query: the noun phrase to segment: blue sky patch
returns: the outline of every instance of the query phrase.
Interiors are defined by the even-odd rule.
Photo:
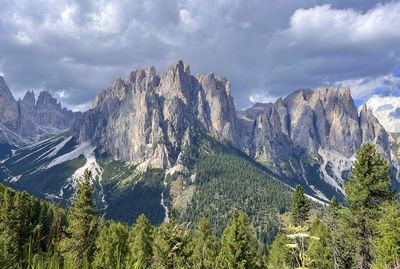
[[[396,69],[393,73],[392,72],[393,76],[398,77],[400,77],[400,68]]]

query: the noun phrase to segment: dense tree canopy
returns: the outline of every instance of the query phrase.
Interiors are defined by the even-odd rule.
[[[53,204],[41,201],[23,192],[17,192],[0,184],[0,268],[151,268],[240,269],[267,268],[271,269],[300,268],[318,269],[325,268],[353,268],[357,269],[374,268],[381,269],[398,268],[400,264],[400,205],[393,197],[393,192],[390,187],[390,175],[388,165],[371,145],[365,145],[361,149],[354,164],[350,179],[345,186],[347,195],[345,204],[340,206],[335,197],[327,206],[316,206],[309,201],[301,187],[297,187],[292,194],[291,208],[289,212],[275,212],[280,229],[270,245],[256,236],[261,233],[254,228],[251,219],[241,210],[227,210],[225,218],[230,218],[221,235],[213,218],[198,218],[197,223],[179,222],[173,213],[170,221],[157,226],[152,226],[146,216],[140,215],[131,227],[126,224],[104,219],[96,215],[90,173],[86,171],[83,178],[77,182],[77,190],[70,207],[63,209]]]

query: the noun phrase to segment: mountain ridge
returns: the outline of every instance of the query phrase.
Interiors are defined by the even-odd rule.
[[[81,114],[80,112],[73,112],[65,108],[62,108],[61,103],[56,100],[48,91],[41,91],[37,99],[36,99],[34,91],[27,91],[22,99],[16,100],[7,85],[3,77],[0,75],[0,123],[5,127],[24,139],[15,144],[22,145],[41,140],[49,137],[69,128],[72,124]]]
[[[43,133],[47,135],[60,132],[62,126],[69,130],[78,143],[88,143],[100,150],[106,152],[116,160],[136,163],[139,170],[154,169],[172,170],[183,173],[193,173],[195,166],[188,166],[185,162],[186,149],[195,143],[199,133],[208,133],[217,140],[225,141],[243,152],[270,170],[283,181],[291,185],[302,184],[310,190],[308,193],[327,202],[333,195],[344,196],[343,183],[347,178],[356,152],[363,143],[372,142],[387,160],[393,165],[394,175],[398,174],[398,153],[394,152],[394,140],[378,121],[370,109],[365,106],[359,111],[355,105],[349,88],[333,88],[301,89],[279,99],[274,103],[257,103],[247,109],[240,111],[235,110],[229,79],[213,74],[192,76],[189,65],[179,61],[166,69],[162,74],[158,75],[154,67],[132,71],[126,79],[117,79],[112,87],[98,93],[93,102],[92,108],[82,113],[74,113],[65,109],[48,93],[40,94],[36,104],[33,92],[27,92],[23,100],[15,101],[3,79],[1,86],[5,96],[0,96],[0,102],[6,103],[8,97],[9,106],[0,111],[0,122],[28,141],[39,138],[41,129],[36,127],[33,138],[24,132],[25,128],[32,129],[32,123],[42,126],[53,127]],[[22,115],[20,123],[14,119]],[[46,118],[47,113],[55,116]],[[14,106],[20,109],[15,113]]]

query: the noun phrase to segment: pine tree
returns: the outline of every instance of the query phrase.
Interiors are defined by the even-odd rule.
[[[90,260],[92,256],[94,248],[94,236],[96,233],[96,217],[94,211],[94,205],[92,200],[93,192],[94,192],[93,188],[90,184],[91,174],[88,170],[85,170],[83,177],[78,183],[77,191],[73,198],[73,205],[68,209],[67,218],[68,225],[66,229],[68,237],[62,240],[61,245],[61,249],[68,261],[76,267],[81,267],[85,260]]]
[[[231,222],[227,226],[224,231],[221,240],[221,251],[217,259],[216,269],[229,269],[231,268],[246,269],[260,268],[260,261],[257,249],[257,241],[254,229],[245,213],[236,211],[233,214]]]
[[[357,247],[357,229],[353,226],[352,219],[353,218],[352,213],[348,208],[344,208],[339,210],[338,228],[336,232],[337,257],[338,268],[342,268],[347,269],[356,268],[357,256],[356,258]]]
[[[115,223],[113,222],[108,225],[110,226],[105,226],[100,229],[99,234],[96,240],[96,250],[94,255],[93,266],[95,268],[100,268],[104,269],[111,268],[120,268],[124,267],[124,262],[128,252],[128,235],[129,231],[128,227],[120,223]]]
[[[56,249],[61,241],[63,237],[63,226],[62,228],[63,222],[63,216],[64,216],[60,209],[57,209],[54,216],[53,221],[46,238],[46,246],[48,251],[52,252],[56,251]]]
[[[333,268],[335,269],[339,269],[339,263],[338,259],[339,253],[338,242],[341,238],[338,238],[339,227],[340,207],[340,206],[336,198],[336,196],[334,196],[331,201],[330,204],[327,209],[326,220],[328,230],[330,233],[332,241],[331,248],[332,248],[333,262]]]
[[[14,227],[17,237],[13,240],[17,241],[18,249],[18,258],[20,263],[24,265],[26,261],[24,256],[27,250],[28,242],[33,228],[29,222],[30,218],[29,213],[30,215],[30,210],[29,205],[30,201],[28,193],[23,192],[18,192],[15,196],[15,210],[14,214],[16,226]]]
[[[0,264],[6,268],[17,268],[19,263],[18,234],[16,228],[18,224],[16,219],[15,208],[14,199],[15,201],[15,193],[7,188],[3,191],[2,204],[0,208]]]
[[[333,268],[334,264],[332,244],[332,239],[327,227],[323,222],[317,219],[312,223],[310,231],[311,235],[318,240],[312,240],[308,250],[308,254],[310,258],[311,262],[311,268]]]
[[[400,209],[398,203],[390,203],[384,206],[383,211],[382,217],[379,222],[377,228],[378,232],[378,236],[375,240],[377,258],[377,262],[374,268],[400,268]]]
[[[214,269],[215,260],[217,255],[217,241],[215,237],[212,233],[209,221],[205,218],[202,218],[198,223],[191,242],[188,247],[191,249],[192,253],[190,258],[191,268],[198,269]]]
[[[305,224],[309,217],[310,207],[310,203],[306,196],[305,195],[303,188],[299,185],[297,185],[292,195],[290,214],[291,223],[296,226],[302,226]]]
[[[287,236],[283,234],[278,234],[275,238],[271,246],[270,250],[268,254],[268,268],[271,269],[288,269],[293,267],[294,261],[290,251],[289,250],[287,246],[290,242]]]
[[[130,252],[128,256],[127,264],[132,267],[136,264],[140,264],[142,268],[146,268],[150,267],[153,254],[153,249],[152,245],[153,241],[153,233],[152,228],[148,220],[142,213],[136,220],[135,224],[131,230],[129,238],[129,248]]]
[[[373,257],[373,248],[372,239],[375,233],[376,227],[375,221],[378,217],[380,207],[384,202],[392,199],[394,194],[390,187],[391,180],[390,173],[390,169],[388,163],[381,156],[371,144],[365,144],[360,149],[357,155],[356,161],[354,162],[349,180],[345,185],[346,197],[346,201],[352,215],[352,224],[357,227],[356,236],[358,240],[358,253],[359,267],[365,269],[371,268]]]
[[[169,223],[165,222],[161,224],[158,228],[155,233],[154,244],[154,257],[155,267],[158,268],[172,269],[173,268],[188,268],[189,266],[188,258],[190,255],[187,251],[187,246],[190,240],[189,233],[186,227],[182,224],[176,224],[175,219],[172,217]]]

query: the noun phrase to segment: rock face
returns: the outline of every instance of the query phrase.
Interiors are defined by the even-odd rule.
[[[180,61],[165,70],[161,76],[157,75],[153,67],[143,70],[133,71],[126,80],[118,79],[113,87],[98,94],[93,104],[93,108],[83,114],[82,118],[72,128],[82,141],[92,140],[115,157],[122,160],[132,160],[140,162],[145,162],[153,167],[166,168],[176,164],[183,148],[189,143],[191,135],[195,132],[208,132],[219,138],[235,143],[237,138],[235,110],[230,92],[230,82],[224,78],[211,74],[207,75],[191,76],[189,67]]]
[[[189,67],[180,61],[165,70],[162,75],[158,75],[153,67],[143,70],[139,69],[131,72],[126,80],[118,79],[112,87],[99,93],[94,100],[92,109],[81,114],[62,109],[60,104],[47,92],[42,92],[36,101],[34,92],[27,92],[23,100],[15,101],[4,80],[0,77],[0,135],[12,137],[17,141],[19,136],[32,141],[67,128],[81,141],[89,141],[117,159],[125,161],[133,161],[144,167],[167,168],[182,167],[180,161],[185,148],[193,142],[198,133],[208,133],[218,139],[227,141],[264,165],[283,178],[309,187],[308,192],[313,192],[322,199],[329,199],[324,194],[338,191],[343,193],[343,182],[347,177],[356,152],[363,143],[373,142],[385,158],[392,162],[394,167],[400,167],[397,160],[391,160],[396,154],[392,154],[393,140],[366,106],[358,111],[351,96],[349,88],[324,88],[313,90],[299,90],[273,103],[263,104],[259,103],[246,110],[236,112],[231,95],[230,82],[226,79],[213,74],[192,76]],[[10,130],[16,133],[15,137],[9,134]]]
[[[359,114],[350,93],[350,88],[332,88],[330,89],[304,90],[296,91],[284,99],[280,99],[273,104],[257,104],[246,110],[238,112],[240,136],[242,138],[239,144],[248,154],[271,168],[277,173],[292,177],[302,178],[307,182],[312,179],[308,176],[305,168],[306,164],[310,166],[317,165],[321,168],[316,172],[330,185],[340,190],[340,186],[345,178],[343,171],[350,169],[352,160],[356,152],[363,143],[370,142],[377,145],[378,149],[390,161],[390,148],[389,135],[365,105]]]
[[[351,96],[349,88],[324,88],[313,90],[299,90],[273,103],[265,104],[256,104],[247,110],[236,112],[230,92],[230,84],[228,80],[213,74],[192,76],[189,67],[180,61],[166,69],[162,75],[158,76],[154,68],[133,71],[126,80],[118,79],[112,87],[98,94],[93,104],[93,108],[83,114],[73,127],[74,133],[83,141],[92,141],[118,159],[143,163],[147,166],[162,168],[168,168],[179,164],[182,149],[192,141],[194,132],[207,132],[219,139],[226,140],[278,174],[305,184],[317,193],[322,189],[330,188],[343,192],[342,185],[347,176],[356,152],[363,143],[371,142],[375,144],[385,157],[391,160],[389,135],[379,123],[370,110],[365,107],[359,113]]]
[[[14,129],[18,127],[19,114],[18,111],[18,103],[14,98],[3,77],[1,75],[0,77],[0,122],[6,127],[12,129]]]
[[[75,121],[80,117],[81,113],[76,113],[61,107],[61,104],[46,91],[41,92],[36,102],[34,91],[28,91],[22,100],[16,101],[10,91],[3,78],[0,75],[0,123],[3,129],[7,129],[8,133],[13,133],[13,136],[21,138],[20,140],[33,141],[37,141],[41,139],[58,133],[63,130],[70,128]]]

